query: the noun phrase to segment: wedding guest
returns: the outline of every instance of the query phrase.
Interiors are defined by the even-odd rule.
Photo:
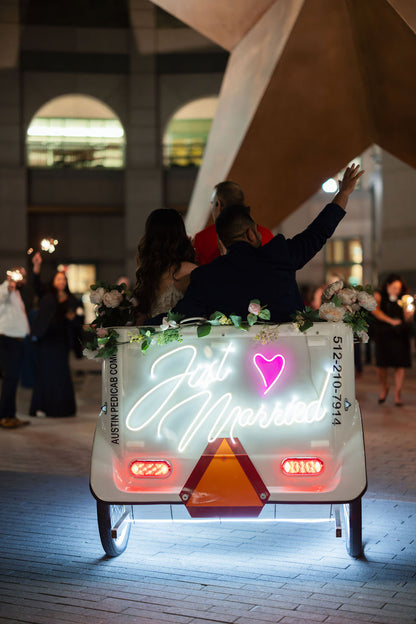
[[[182,314],[186,317],[208,317],[215,311],[220,311],[228,317],[231,313],[245,318],[250,300],[259,299],[262,305],[267,305],[271,313],[271,320],[278,323],[290,321],[293,313],[305,307],[296,282],[296,271],[304,266],[321,248],[344,216],[348,199],[363,171],[359,171],[359,167],[354,165],[346,169],[339,190],[332,203],[328,204],[308,227],[292,239],[287,239],[281,234],[276,235],[270,242],[262,247],[258,229],[250,215],[248,206],[229,206],[223,209],[216,220],[216,232],[227,250],[226,255],[221,256],[209,264],[199,267],[192,272],[189,287],[184,297],[175,307],[173,311]]]
[[[75,337],[78,332],[81,321],[77,314],[79,302],[69,290],[66,276],[63,271],[57,271],[44,294],[40,299],[38,311],[32,326],[32,338],[34,342],[37,365],[35,375],[34,386],[29,415],[41,417],[63,417],[75,415],[76,411],[75,397],[69,362],[69,353],[74,344]]]
[[[195,251],[187,235],[182,217],[175,209],[157,209],[152,212],[147,219],[143,238],[138,242],[136,284],[133,293],[137,303],[137,324],[143,323],[147,318],[155,316],[172,308],[182,297],[189,283],[190,274],[197,266],[195,259]]]
[[[381,388],[378,400],[378,404],[383,404],[386,400],[389,391],[388,382],[388,368],[394,368],[394,396],[395,406],[403,406],[401,394],[405,375],[405,368],[411,368],[410,325],[414,312],[401,304],[400,300],[408,291],[404,280],[397,274],[390,274],[384,281],[379,290],[373,293],[378,305],[377,309],[371,313],[376,317],[373,326],[373,337],[375,345],[375,356],[377,373]]]
[[[0,426],[7,429],[21,427],[30,423],[27,421],[23,421],[16,417],[16,397],[24,354],[24,337],[29,334],[29,325],[24,304],[21,296],[20,291],[26,280],[26,270],[22,267],[16,267],[8,271],[7,279],[0,285],[0,364],[3,376],[0,399]]]
[[[222,209],[227,206],[236,205],[244,205],[245,201],[243,190],[238,183],[230,181],[225,181],[219,183],[215,186],[210,199],[210,204],[213,220],[215,221]],[[214,222],[196,234],[193,242],[196,253],[196,260],[199,265],[207,264],[225,252],[225,249],[220,249],[221,243],[218,238]],[[263,245],[270,241],[274,236],[268,229],[258,225],[258,229]]]

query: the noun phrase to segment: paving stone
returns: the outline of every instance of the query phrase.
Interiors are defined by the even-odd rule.
[[[366,559],[357,561],[347,556],[344,540],[335,539],[333,523],[312,524],[264,523],[205,525],[141,523],[133,526],[128,550],[119,558],[106,559],[97,534],[96,505],[88,486],[90,451],[100,393],[99,376],[76,386],[81,408],[76,419],[33,419],[30,427],[0,433],[1,544],[0,549],[0,624],[235,624],[315,624],[414,624],[416,620],[416,490],[414,477],[416,421],[412,407],[401,411],[391,406],[381,411],[376,401],[377,387],[374,367],[366,367],[356,386],[364,417],[369,479],[369,489],[363,500],[363,532]],[[416,405],[416,372],[412,368],[405,380],[405,396],[407,405]],[[31,394],[19,391],[19,409],[23,415]],[[320,515],[325,507],[308,509]],[[284,518],[286,511],[282,505],[277,514]]]

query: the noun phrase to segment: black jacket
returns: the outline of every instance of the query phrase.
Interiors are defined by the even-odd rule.
[[[271,321],[278,323],[290,321],[293,313],[305,307],[296,282],[296,271],[304,266],[323,246],[345,214],[344,210],[336,204],[328,204],[305,230],[291,239],[287,239],[279,233],[266,245],[256,248],[245,242],[237,242],[232,245],[224,256],[219,257],[209,264],[197,268],[191,274],[190,284],[182,300],[181,299],[172,311],[183,314],[187,317],[209,317],[214,311],[220,311],[226,315],[235,314],[247,318],[249,301],[256,298],[271,311]]]

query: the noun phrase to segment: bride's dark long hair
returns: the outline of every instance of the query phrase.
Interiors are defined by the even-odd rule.
[[[138,244],[137,257],[136,284],[133,292],[137,302],[137,313],[149,315],[156,298],[162,275],[169,269],[173,269],[173,275],[178,270],[183,261],[195,262],[195,251],[187,235],[182,217],[175,209],[157,209],[150,214],[146,222],[144,235]]]

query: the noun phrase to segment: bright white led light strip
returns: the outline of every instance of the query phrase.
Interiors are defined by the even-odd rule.
[[[126,519],[126,522],[135,524],[142,523],[147,524],[151,523],[164,524],[196,523],[200,524],[207,523],[229,523],[233,522],[244,523],[252,522],[261,523],[284,523],[307,524],[325,523],[330,522],[335,522],[335,518],[308,518],[304,519],[294,518],[240,518],[236,517],[232,518],[224,517],[200,518],[193,518],[188,518],[177,519],[173,518],[160,519],[150,518],[132,518]]]

